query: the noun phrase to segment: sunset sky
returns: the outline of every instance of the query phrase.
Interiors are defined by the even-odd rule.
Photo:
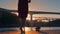
[[[29,11],[42,11],[40,10],[45,11],[46,11],[50,12],[48,11],[53,12],[60,12],[60,0],[31,0],[31,3],[29,3]],[[0,8],[4,8],[12,10],[17,10],[18,6],[18,0],[0,0]],[[58,17],[60,17],[59,15]],[[52,16],[53,16],[53,15],[52,14]]]
[[[51,11],[60,11],[60,0],[31,0],[31,3],[29,5],[29,10],[34,10],[38,11],[38,10]],[[0,8],[5,8],[15,10],[17,10],[18,6],[18,0],[0,0]]]

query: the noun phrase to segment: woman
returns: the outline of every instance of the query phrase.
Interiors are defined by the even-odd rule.
[[[29,1],[27,0],[19,0],[18,3],[18,14],[19,12],[18,18],[20,21],[20,26],[21,34],[23,33],[22,27],[25,25],[26,18],[28,13],[28,2],[30,2],[30,0]]]

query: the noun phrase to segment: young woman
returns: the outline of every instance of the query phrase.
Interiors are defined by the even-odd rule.
[[[20,21],[20,26],[21,34],[23,33],[22,27],[24,26],[26,22],[25,23],[28,12],[28,2],[32,1],[30,0],[19,0],[18,3],[18,14],[19,12],[18,18]]]

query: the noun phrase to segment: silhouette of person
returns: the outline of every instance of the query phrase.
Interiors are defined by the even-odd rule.
[[[37,22],[36,29],[37,32],[40,32],[41,27],[39,23],[40,22]]]
[[[39,29],[41,29],[41,25],[38,23],[37,22],[36,31],[43,34],[49,34],[46,32],[44,32]]]
[[[39,32],[40,32],[40,27],[36,27],[36,31]]]
[[[19,13],[18,18],[20,21],[20,26],[21,34],[23,33],[22,27],[24,26],[26,22],[26,18],[28,13],[28,2],[32,1],[30,0],[19,0],[18,3],[18,15]]]

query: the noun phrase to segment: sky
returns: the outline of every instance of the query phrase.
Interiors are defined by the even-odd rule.
[[[31,3],[29,3],[29,10],[38,11],[42,10],[47,11],[60,11],[60,0],[31,0]],[[18,0],[0,0],[0,8],[5,8],[15,10],[17,10],[18,6]]]
[[[55,12],[60,12],[60,0],[31,0],[31,3],[29,3],[29,11],[42,11]],[[18,0],[0,0],[0,8],[4,8],[12,10],[19,10],[17,9],[18,7]],[[60,17],[60,16],[59,15],[59,17]]]
[[[60,0],[32,0],[30,6],[30,10],[39,10],[50,11],[60,11]]]
[[[18,2],[17,0],[0,0],[0,8],[4,8],[13,10],[17,10]]]

